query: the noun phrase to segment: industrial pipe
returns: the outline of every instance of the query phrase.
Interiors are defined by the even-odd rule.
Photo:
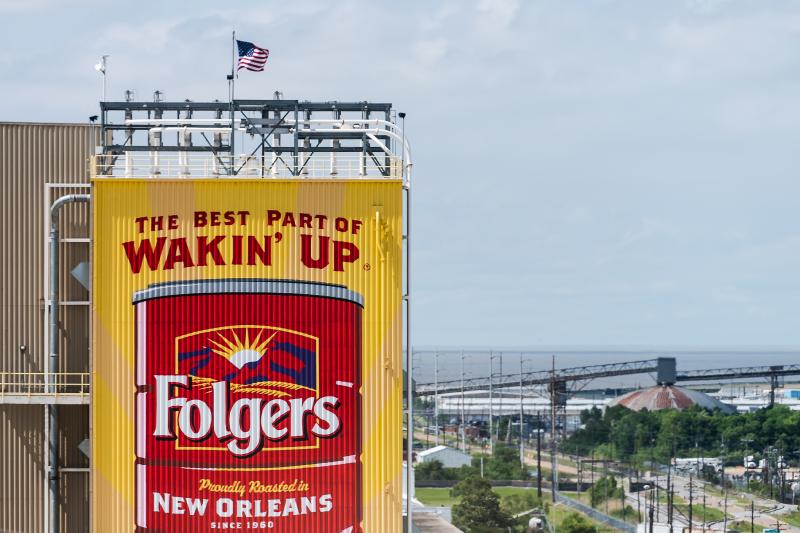
[[[89,194],[73,194],[60,197],[52,205],[50,211],[50,270],[49,303],[49,323],[50,349],[46,387],[47,392],[55,394],[57,385],[55,376],[58,372],[59,342],[59,310],[59,244],[58,211],[64,204],[78,202],[87,202],[91,199]],[[59,487],[58,464],[58,437],[59,425],[57,404],[51,403],[48,407],[48,476],[49,497],[48,502],[48,524],[50,533],[59,533],[58,499]]]
[[[406,312],[406,349],[407,373],[406,377],[408,418],[407,419],[407,468],[406,472],[407,502],[407,531],[413,531],[413,503],[415,490],[414,481],[413,458],[414,427],[413,388],[413,363],[411,327],[411,224],[411,196],[410,181],[407,180],[403,188],[406,194],[406,233],[405,237],[406,251],[406,290],[405,294]],[[404,157],[407,151],[403,150],[401,171],[405,169]],[[402,146],[407,147],[404,130],[403,128]],[[399,113],[404,124],[405,113]]]

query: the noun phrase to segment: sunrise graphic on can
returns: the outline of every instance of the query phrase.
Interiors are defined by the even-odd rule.
[[[361,295],[340,285],[271,279],[218,279],[154,284],[134,294],[136,333],[136,443],[136,522],[138,531],[193,532],[221,529],[303,532],[361,532],[361,326],[363,302]]]

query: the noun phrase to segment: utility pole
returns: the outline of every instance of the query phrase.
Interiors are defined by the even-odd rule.
[[[519,436],[520,458],[520,464],[523,471],[525,467],[524,456],[524,435],[525,437],[524,426],[523,379],[523,355],[521,351],[520,354],[519,395]]]
[[[705,530],[706,516],[706,495],[705,484],[703,487],[702,503],[703,502],[702,520],[703,526],[703,531]],[[727,528],[723,530],[727,532]]]
[[[429,411],[426,415],[427,427],[425,431],[426,447],[430,447],[430,433],[431,417]]]
[[[607,457],[604,461],[604,491],[605,509],[605,513],[607,516],[609,511],[608,507],[609,503],[608,502],[608,489],[610,481],[608,474],[608,461]]]
[[[661,500],[660,493],[661,487],[658,486],[658,473],[656,470],[656,502],[660,502]],[[661,506],[656,503],[656,520],[661,523]]]
[[[558,488],[557,450],[556,437],[556,430],[557,394],[555,374],[555,355],[552,358],[551,385],[551,444],[550,448],[551,452],[552,501],[554,504],[556,501],[556,492]]]
[[[502,352],[498,354],[499,365],[500,365],[499,371],[499,375],[502,376],[503,374],[503,363]],[[500,435],[499,431],[500,431],[499,423],[495,425],[496,431],[495,439],[496,441],[500,441]]]
[[[593,447],[591,455],[591,493],[592,497],[590,499],[590,503],[592,508],[594,508],[595,480],[595,475],[594,462],[595,452]]]
[[[637,499],[637,521],[641,521],[642,520],[640,499],[641,485],[637,479],[637,489],[636,493]]]
[[[438,446],[440,445],[439,434],[439,424],[438,401],[438,364],[439,352],[437,351],[434,358],[435,367],[434,378],[434,413],[435,435],[435,445]]]
[[[688,484],[689,492],[689,504],[688,511],[689,533],[693,532],[692,531],[693,523],[693,489],[694,485],[692,477],[692,473],[690,471],[689,478],[689,486]]]
[[[672,486],[671,465],[672,461],[671,456],[668,463],[667,482],[667,520],[671,530],[672,524]]]
[[[770,374],[770,383],[769,406],[770,408],[774,407],[775,401],[775,391],[778,386],[778,376],[775,374]]]
[[[542,430],[541,425],[541,413],[537,412],[537,479],[537,495],[541,501],[542,495],[542,482],[541,459],[541,434]]]
[[[727,527],[728,521],[728,516],[727,512],[728,508],[728,494],[726,489],[724,499],[724,524],[723,531],[726,532],[728,531]]]
[[[490,452],[492,455],[494,451],[493,442],[494,444],[493,429],[493,378],[494,374],[493,369],[494,354],[490,351],[489,388],[489,421],[488,428],[490,448]]]
[[[667,505],[668,522],[672,529],[674,514],[674,480],[671,476],[671,470],[675,455],[675,446],[674,431],[671,435],[671,439],[670,454],[668,466],[668,491],[667,496],[668,500]]]
[[[624,484],[623,479],[624,481],[624,476],[620,475],[620,491],[621,505],[621,509],[623,521],[625,520],[625,491]]]
[[[461,446],[462,452],[466,453],[466,446],[465,423],[465,411],[464,380],[464,354],[462,350],[461,355],[461,422],[460,426],[461,434]]]
[[[721,456],[720,460],[722,464],[722,470],[721,474],[722,488],[724,492],[724,526],[723,531],[727,532],[728,515],[727,514],[728,494],[728,490],[726,482],[725,473],[725,463],[726,447],[723,434],[720,448]]]
[[[750,510],[751,526],[751,533],[754,533],[754,500],[751,500]]]

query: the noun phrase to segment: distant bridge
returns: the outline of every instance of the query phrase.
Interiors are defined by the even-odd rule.
[[[417,381],[416,392],[420,395],[428,395],[538,385],[547,385],[552,394],[555,390],[555,397],[564,396],[564,402],[567,394],[567,383],[627,375],[656,373],[656,382],[663,384],[673,384],[678,382],[766,378],[770,380],[771,391],[770,404],[774,403],[774,392],[778,385],[778,377],[800,375],[800,364],[744,367],[703,370],[677,371],[675,357],[659,357],[653,359],[556,369],[545,371],[523,372],[490,376],[468,377],[421,383]],[[464,353],[456,351],[441,351],[437,354],[455,355]]]

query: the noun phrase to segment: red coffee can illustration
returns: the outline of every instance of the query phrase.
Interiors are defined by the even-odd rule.
[[[342,285],[270,279],[219,279],[155,284],[134,294],[136,329],[136,522],[138,531],[179,532],[221,530],[242,530],[302,532],[360,532],[362,507],[361,440],[361,359],[363,298]]]

